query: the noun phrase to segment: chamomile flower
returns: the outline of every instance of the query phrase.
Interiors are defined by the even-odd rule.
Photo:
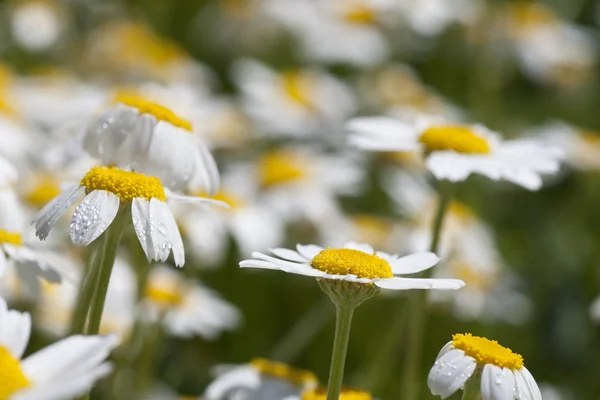
[[[537,384],[529,371],[525,368],[522,356],[513,352],[494,341],[469,334],[456,334],[451,341],[444,346],[438,355],[435,363],[429,374],[428,384],[432,394],[445,398],[468,385],[480,390],[482,400],[507,399],[505,400],[524,399],[542,400],[541,394]]]
[[[84,135],[83,144],[86,151],[107,165],[116,165],[130,167],[140,172],[159,177],[166,186],[173,190],[189,189],[194,190],[204,190],[209,193],[215,193],[219,185],[219,176],[216,164],[206,146],[194,132],[190,122],[181,118],[167,108],[138,96],[125,93],[117,96],[116,103],[90,122]]]
[[[58,196],[49,203],[35,216],[34,223],[37,237],[44,240],[58,221],[69,209],[72,205],[85,195],[85,197],[75,210],[71,221],[70,230],[71,239],[74,244],[86,246],[99,237],[115,219],[120,210],[131,213],[134,229],[148,260],[166,261],[172,250],[176,266],[184,265],[184,246],[176,222],[166,202],[168,197],[174,200],[187,201],[198,204],[225,204],[215,200],[167,194],[158,178],[124,170],[113,167],[95,167],[88,171],[78,184],[71,184]]]
[[[279,248],[270,250],[276,257],[269,256],[258,252],[252,253],[253,259],[241,261],[239,267],[278,270],[290,273],[313,277],[320,279],[352,282],[362,284],[373,284],[380,288],[394,290],[427,289],[452,290],[460,289],[465,284],[461,281],[456,279],[434,279],[404,278],[396,276],[415,273],[428,269],[438,263],[439,259],[435,254],[429,252],[417,253],[408,256],[402,257],[381,252],[375,252],[371,246],[367,244],[348,243],[344,248],[324,248],[314,245],[297,245],[297,250]]]
[[[234,79],[242,93],[242,104],[248,115],[256,121],[260,130],[266,134],[302,137],[338,130],[341,124],[356,108],[354,96],[346,85],[334,77],[320,70],[303,70],[295,69],[278,72],[256,61],[248,60],[241,60],[234,67]]]
[[[149,317],[156,317],[163,315],[165,327],[170,334],[181,337],[190,337],[197,335],[209,340],[215,340],[223,331],[231,331],[238,327],[241,320],[240,312],[235,307],[224,300],[214,291],[198,283],[187,280],[178,272],[171,269],[165,265],[160,265],[153,268],[149,275],[144,295]]]
[[[67,28],[65,10],[61,8],[61,3],[53,0],[19,0],[14,3],[11,14],[11,31],[16,42],[28,50],[36,52],[46,50],[56,44],[64,33]]]
[[[259,399],[264,400],[280,400],[289,396],[300,395],[304,390],[316,387],[318,383],[316,376],[310,371],[298,369],[285,364],[264,359],[254,359],[250,363],[236,366],[220,366],[216,368],[217,377],[208,387],[204,395],[205,400]]]
[[[396,119],[384,117],[366,117],[351,120],[347,126],[351,134],[350,141],[354,146],[370,151],[399,151],[423,153],[426,157],[426,163],[429,171],[438,179],[456,182],[465,180],[472,174],[481,174],[493,180],[507,180],[530,190],[536,190],[542,187],[542,174],[553,174],[558,171],[562,154],[560,149],[529,139],[502,141],[499,135],[480,125],[463,125],[452,123],[441,123],[424,120],[418,121],[412,125]]]
[[[399,12],[410,28],[420,35],[427,36],[434,36],[439,34],[452,24],[469,22],[478,15],[479,9],[479,5],[477,1],[469,0],[461,0],[450,2],[442,0],[399,0],[397,6]]]
[[[104,362],[110,352],[117,344],[115,336],[70,336],[31,355],[24,359],[22,357],[29,340],[31,331],[31,320],[29,314],[8,309],[5,301],[0,298],[0,320],[4,322],[0,326],[0,365],[2,366],[3,382],[0,388],[0,398],[15,400],[60,400],[84,394],[96,381],[109,373],[111,369],[110,365]]]

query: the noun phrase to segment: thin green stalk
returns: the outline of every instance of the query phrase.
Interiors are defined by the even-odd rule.
[[[331,300],[326,296],[321,296],[296,322],[276,345],[271,352],[271,359],[291,364],[295,361],[298,356],[322,329],[330,319],[333,310],[329,305]]]
[[[427,318],[427,295],[426,291],[417,291],[411,298],[409,302],[409,311],[408,332],[405,364],[402,373],[401,381],[402,385],[401,390],[402,394],[400,398],[408,400],[414,400],[418,399],[422,381],[421,376],[421,362],[423,350],[423,338],[426,326]],[[442,231],[444,218],[454,193],[454,185],[446,182],[440,182],[439,197],[439,202],[433,225],[431,245],[429,250],[435,253],[438,251],[440,239]],[[431,277],[432,269],[424,271],[424,277],[427,278]]]
[[[334,343],[330,371],[327,393],[327,400],[338,400],[341,392],[342,385],[347,351],[353,314],[355,306],[350,304],[336,304],[336,325]]]
[[[80,284],[76,301],[74,313],[72,317],[70,331],[72,335],[81,334],[84,332],[95,289],[98,272],[97,255],[98,249],[97,243],[93,242],[86,250],[86,260],[85,275]]]
[[[473,374],[467,381],[464,386],[462,400],[481,400],[482,398],[480,386],[481,386],[481,372],[482,374],[481,368],[478,367]]]
[[[163,315],[151,325],[146,327],[144,331],[144,342],[142,351],[136,363],[137,364],[135,376],[135,388],[136,398],[141,398],[151,389],[156,362],[159,355],[159,350],[163,341],[164,336],[163,325]]]
[[[98,277],[97,275],[94,297],[90,308],[89,321],[88,326],[85,333],[89,335],[94,335],[99,333],[100,326],[110,279],[115,260],[118,247],[124,232],[124,228],[130,219],[126,217],[130,214],[125,209],[121,209],[112,223],[99,239],[102,244],[97,255],[98,259]]]

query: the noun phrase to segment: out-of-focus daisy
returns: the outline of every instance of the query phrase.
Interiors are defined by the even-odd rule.
[[[86,130],[83,147],[93,156],[101,159],[104,164],[113,165],[128,166],[140,172],[159,177],[164,184],[171,189],[178,190],[185,188],[198,190],[202,189],[212,194],[217,191],[219,183],[219,175],[215,161],[202,140],[194,133],[190,122],[181,118],[165,107],[137,96],[124,93],[117,97],[116,104],[108,109],[99,117],[90,122]]]
[[[314,277],[319,279],[336,280],[373,285],[384,289],[397,290],[422,289],[456,290],[465,285],[462,281],[454,279],[434,279],[404,278],[396,276],[415,273],[426,270],[438,263],[439,259],[435,254],[429,252],[417,253],[403,257],[380,252],[375,252],[371,246],[366,244],[349,243],[343,248],[324,248],[314,245],[297,245],[297,250],[279,248],[270,250],[277,257],[273,257],[257,252],[252,253],[253,259],[240,261],[240,268],[256,268],[278,270],[295,274]]]
[[[340,124],[355,110],[356,106],[353,94],[343,83],[334,77],[320,70],[301,70],[295,69],[277,72],[265,65],[251,60],[241,60],[234,67],[233,76],[242,93],[242,104],[247,113],[256,121],[261,132],[272,135],[300,136],[313,135],[329,135],[339,129]]]
[[[264,359],[256,359],[247,364],[235,366],[220,366],[216,369],[217,377],[208,387],[204,395],[205,400],[259,399],[264,400],[280,400],[290,396],[299,395],[306,389],[314,388],[318,383],[316,376],[310,371],[294,368],[285,364]]]
[[[376,65],[386,59],[389,53],[389,46],[381,28],[394,20],[390,16],[390,11],[396,6],[394,1],[360,0],[343,1],[335,0],[327,0],[319,2],[307,2],[300,0],[285,1],[285,4],[275,0],[268,2],[264,5],[266,13],[282,23],[298,35],[302,46],[302,51],[306,57],[330,63],[346,63],[362,66]]]
[[[483,400],[507,399],[505,400],[524,399],[542,400],[541,394],[537,384],[529,371],[525,368],[522,356],[500,345],[495,341],[469,334],[455,334],[453,339],[442,348],[429,374],[428,383],[432,393],[445,399],[460,389],[473,390],[480,395]]]
[[[163,314],[165,328],[173,335],[183,337],[191,337],[195,335],[199,335],[208,340],[214,340],[224,331],[233,330],[239,325],[241,318],[240,312],[232,305],[223,300],[216,292],[198,283],[186,279],[178,272],[171,269],[165,265],[160,265],[153,268],[149,275],[145,292],[145,302],[150,312],[149,316],[157,317]]]
[[[11,12],[10,16],[11,30],[15,41],[21,46],[31,51],[43,51],[48,49],[56,44],[64,33],[67,27],[67,17],[65,11],[59,2],[54,0],[19,0],[11,4]]]
[[[439,34],[452,24],[459,23],[468,23],[478,16],[480,5],[477,1],[471,0],[461,0],[450,2],[443,0],[398,0],[397,9],[411,29],[420,34],[426,36],[433,36]]]
[[[0,362],[3,367],[3,381],[0,395],[3,399],[26,400],[60,400],[84,394],[96,381],[109,373],[111,369],[110,365],[104,362],[117,343],[115,336],[102,337],[98,336],[71,336],[45,348],[24,359],[22,357],[29,340],[31,331],[31,320],[29,314],[8,309],[5,301],[0,298],[0,320],[4,322],[0,327]]]
[[[16,165],[22,165],[26,160],[28,155],[31,154],[31,144],[35,142],[33,139],[38,132],[25,124],[11,98],[0,90],[0,143],[3,143],[0,147],[0,155]]]
[[[85,194],[85,199],[76,207],[71,221],[70,230],[71,239],[74,244],[86,246],[99,237],[115,219],[120,211],[131,213],[134,229],[148,260],[166,261],[172,250],[176,266],[184,265],[184,247],[176,222],[166,202],[168,196],[171,200],[187,201],[198,204],[211,204],[227,205],[215,200],[176,195],[167,195],[159,179],[149,176],[112,167],[93,167],[78,184],[70,184],[63,192],[44,207],[36,216],[34,220],[36,235],[43,241],[49,232],[70,207]]]
[[[480,125],[463,125],[433,122],[428,120],[417,121],[414,125],[396,119],[383,117],[366,117],[351,120],[348,124],[348,129],[351,133],[350,142],[354,145],[363,149],[375,151],[402,151],[423,153],[426,157],[427,167],[438,180],[464,181],[473,173],[483,175],[493,180],[506,180],[531,190],[538,190],[542,185],[541,174],[553,174],[558,171],[562,154],[560,149],[529,139],[502,141],[499,135]]]
[[[326,400],[327,396],[327,387],[316,387],[304,391],[301,396],[291,396],[284,399],[285,400]],[[373,399],[372,395],[368,392],[360,390],[355,389],[343,388],[340,393],[339,400],[371,400]]]

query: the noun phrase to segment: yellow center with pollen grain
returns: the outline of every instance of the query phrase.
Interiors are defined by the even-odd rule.
[[[282,73],[281,77],[284,91],[290,99],[306,108],[312,108],[314,104],[311,100],[311,81],[309,77],[298,71],[291,70]]]
[[[426,147],[427,151],[438,151],[451,150],[459,153],[472,154],[485,154],[490,153],[491,149],[486,139],[476,134],[470,128],[459,126],[437,126],[431,127],[421,134],[419,141]]]
[[[158,120],[167,122],[175,126],[191,132],[192,130],[192,126],[190,122],[181,118],[167,108],[161,105],[148,101],[143,98],[131,94],[124,93],[117,95],[115,102],[124,104],[137,109],[141,113],[153,115]]]
[[[381,278],[393,278],[392,270],[388,262],[374,254],[369,254],[358,250],[350,249],[337,249],[331,248],[323,250],[316,255],[311,262],[311,266],[316,269],[334,275],[355,275],[360,278],[376,279]]]
[[[294,154],[289,152],[282,151],[267,154],[258,162],[258,171],[260,182],[263,187],[273,186],[298,180],[305,176],[305,169]]]
[[[36,207],[41,208],[61,193],[59,185],[54,179],[48,179],[40,182],[28,192],[27,192],[25,196],[25,200],[30,204]]]
[[[155,198],[162,201],[166,201],[166,195],[160,179],[142,174],[123,170],[112,167],[93,167],[81,180],[80,184],[85,187],[88,193],[97,190],[104,190],[112,193],[119,197],[121,201],[129,202],[136,198],[144,198],[148,200]]]
[[[295,368],[283,363],[271,361],[266,359],[254,359],[249,364],[262,374],[282,379],[292,383],[293,384],[298,386],[310,383],[315,383],[318,381],[315,375],[311,371]]]
[[[339,400],[372,400],[372,396],[369,392],[351,389],[343,388],[340,393]],[[302,396],[302,400],[326,400],[327,396],[327,389],[323,387],[318,388],[314,389],[304,392]]]
[[[22,246],[23,244],[22,236],[18,233],[8,231],[0,229],[0,244],[11,244],[15,246]]]
[[[509,349],[502,346],[495,341],[486,338],[475,336],[468,334],[455,334],[453,337],[453,344],[454,348],[462,350],[467,355],[475,359],[479,365],[492,364],[502,368],[508,368],[512,370],[520,370],[524,365],[523,359],[521,355],[514,353]]]
[[[21,368],[19,361],[13,357],[7,349],[1,346],[0,347],[0,370],[2,375],[2,379],[0,383],[0,400],[8,400],[16,393],[30,386],[30,382],[24,374]]]
[[[183,295],[176,290],[172,290],[171,288],[152,286],[147,286],[145,293],[146,297],[155,302],[161,305],[169,307],[173,307],[182,304],[184,300]]]

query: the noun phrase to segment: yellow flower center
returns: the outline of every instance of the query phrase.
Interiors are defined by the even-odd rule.
[[[462,350],[467,355],[475,359],[479,365],[492,364],[502,368],[508,368],[512,370],[520,370],[524,365],[523,359],[521,355],[514,353],[509,349],[502,346],[496,341],[490,340],[486,338],[475,336],[468,334],[455,334],[453,337],[453,344],[454,348]]]
[[[0,114],[2,114],[13,119],[17,119],[18,117],[18,113],[16,109],[4,99],[1,92],[0,94]]]
[[[485,154],[490,153],[490,147],[486,139],[476,134],[467,127],[457,126],[436,126],[428,129],[420,135],[419,141],[425,146],[428,151],[437,151],[452,150],[459,153],[474,154]]]
[[[25,196],[25,200],[30,204],[36,207],[41,208],[61,193],[59,185],[57,181],[51,178],[41,181],[28,192]]]
[[[88,193],[97,190],[104,190],[112,193],[119,197],[121,201],[129,202],[136,198],[144,198],[148,200],[155,198],[162,201],[166,201],[166,195],[160,180],[156,177],[147,176],[143,174],[127,171],[112,167],[93,167],[81,180],[80,184],[86,188]]]
[[[465,282],[468,288],[472,289],[476,289],[486,291],[491,287],[492,283],[492,276],[477,272],[477,268],[466,264],[460,263],[456,263],[451,266],[452,276]]]
[[[1,229],[0,230],[0,244],[11,244],[15,246],[22,246],[23,244],[22,236],[18,233],[8,231]]]
[[[343,14],[343,18],[348,22],[353,24],[366,25],[370,25],[375,23],[377,18],[375,12],[364,4],[354,4],[346,10]]]
[[[195,194],[196,197],[200,197],[207,198],[224,202],[229,204],[230,208],[225,210],[232,210],[241,208],[245,206],[245,202],[234,194],[229,192],[225,190],[220,190],[214,195],[209,195],[204,192],[199,192]]]
[[[182,294],[174,288],[161,287],[149,285],[146,289],[145,293],[146,297],[162,306],[171,307],[177,306],[183,304],[184,298]]]
[[[259,162],[258,169],[260,182],[263,187],[273,186],[298,180],[305,176],[305,170],[294,153],[283,151],[266,154]]]
[[[311,264],[313,268],[330,274],[339,275],[347,275],[351,274],[361,278],[375,279],[380,278],[393,278],[392,270],[388,262],[374,254],[370,254],[357,250],[344,248],[342,249],[329,248],[321,251],[314,257]]]
[[[8,400],[16,393],[30,386],[30,382],[29,381],[21,369],[19,361],[13,357],[7,349],[0,345],[0,369],[2,376],[2,380],[0,383],[0,400]]]
[[[283,363],[272,361],[265,359],[254,359],[249,364],[262,374],[282,379],[292,383],[293,384],[298,386],[311,383],[317,383],[318,381],[315,375],[311,371],[295,368]]]
[[[192,126],[190,122],[179,117],[169,109],[161,105],[149,101],[137,96],[125,93],[117,95],[115,102],[124,104],[137,109],[140,113],[151,114],[158,120],[167,122],[175,126],[191,132],[192,130]]]
[[[314,104],[311,99],[311,94],[312,90],[309,88],[312,86],[310,78],[298,71],[292,71],[287,71],[282,73],[281,77],[284,91],[291,100],[300,105],[307,108],[312,108]]]
[[[473,211],[469,207],[463,203],[458,201],[452,201],[449,206],[449,210],[451,214],[464,221],[472,219],[475,215]]]
[[[343,400],[372,400],[372,396],[369,392],[351,389],[343,388],[338,399]],[[320,387],[304,392],[302,396],[302,400],[326,400],[327,394],[327,388],[323,387]]]

